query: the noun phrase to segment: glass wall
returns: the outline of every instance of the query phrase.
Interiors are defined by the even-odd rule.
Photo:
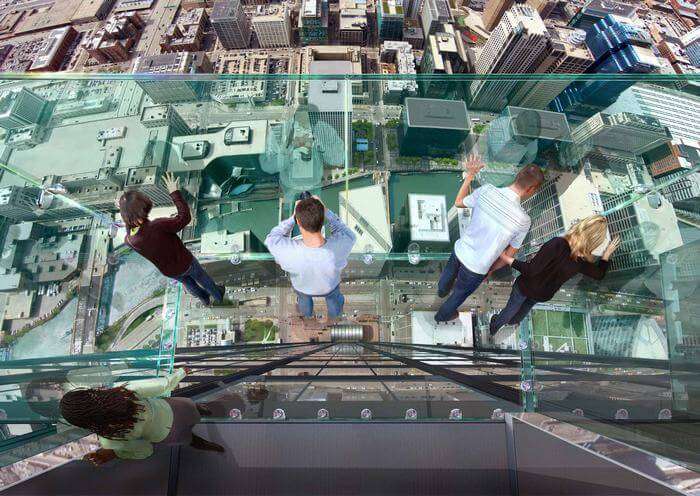
[[[694,426],[698,416],[698,250],[700,218],[700,87],[695,77],[567,75],[409,76],[128,77],[60,75],[1,80],[0,208],[2,255],[0,266],[4,403],[8,439],[52,426],[56,418],[34,413],[25,385],[45,376],[65,387],[112,384],[144,376],[157,376],[213,353],[208,347],[233,346],[242,354],[222,367],[204,362],[182,387],[209,385],[234,373],[225,390],[240,395],[263,382],[276,398],[255,410],[264,418],[279,407],[297,418],[315,418],[318,408],[305,400],[332,403],[341,419],[356,416],[341,399],[347,386],[301,378],[296,382],[256,369],[260,352],[269,364],[298,349],[273,347],[277,344],[330,343],[334,336],[361,332],[364,346],[343,348],[333,360],[363,362],[362,375],[385,376],[372,365],[392,365],[399,357],[438,367],[415,374],[421,401],[415,408],[422,418],[442,417],[448,406],[432,402],[429,376],[495,401],[566,418],[596,420],[596,426],[648,447],[661,437],[679,453],[691,452],[681,438],[657,434],[662,425]],[[506,304],[517,271],[496,271],[462,306],[457,321],[437,325],[432,317],[442,302],[435,286],[455,243],[469,223],[471,211],[452,205],[463,179],[463,160],[476,152],[486,163],[471,186],[509,186],[520,167],[534,162],[547,178],[536,194],[522,203],[533,224],[517,258],[531,259],[543,244],[587,216],[601,213],[608,218],[608,237],[622,240],[602,281],[576,276],[549,301],[538,303],[520,326],[507,326],[491,337],[487,322]],[[325,325],[325,303],[316,302],[317,324],[300,320],[288,279],[263,244],[271,228],[290,216],[299,193],[314,193],[353,230],[358,238],[343,276],[346,303],[341,322]],[[215,280],[227,287],[224,302],[206,307],[125,245],[126,230],[115,203],[124,191],[141,190],[153,200],[152,218],[173,215],[174,207],[162,180],[166,173],[175,173],[193,217],[181,237]],[[376,391],[375,416],[404,418],[405,380],[370,380],[362,386],[353,366],[342,378],[352,390]],[[328,360],[329,348],[300,359],[305,367],[285,375],[324,376],[317,360]],[[481,375],[456,359],[482,362],[494,378],[464,383],[464,377]],[[224,389],[208,386],[196,394],[215,399]],[[85,369],[89,380],[62,379],[63,375]],[[175,348],[189,350],[177,360]]]

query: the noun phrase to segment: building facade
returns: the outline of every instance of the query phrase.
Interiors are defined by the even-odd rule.
[[[222,46],[226,49],[240,49],[249,47],[251,34],[251,22],[244,10],[240,0],[217,0],[214,5],[211,15],[211,22]]]
[[[280,6],[274,5],[257,8],[259,13],[253,16],[252,21],[252,27],[261,48],[272,48],[287,47],[291,46],[291,36],[290,13],[286,3]]]
[[[403,35],[404,21],[404,8],[400,0],[380,0],[377,4],[377,20],[380,40],[384,41],[389,40],[401,41]]]
[[[475,63],[475,73],[481,74],[506,73],[510,74],[525,73],[532,73],[551,50],[548,32],[537,11],[528,5],[520,4],[514,6],[506,12],[484,46]],[[508,96],[517,85],[518,81],[495,81],[475,80],[471,85],[472,106],[484,110],[501,111],[509,102]]]

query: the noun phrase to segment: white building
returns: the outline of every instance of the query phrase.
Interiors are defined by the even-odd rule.
[[[250,231],[242,231],[231,233],[226,230],[219,230],[221,231],[206,232],[201,235],[201,246],[200,250],[202,255],[225,255],[247,250],[249,242]]]
[[[473,347],[473,342],[472,312],[459,312],[459,318],[449,322],[438,324],[434,319],[434,312],[428,311],[413,311],[411,314],[411,343],[415,344],[436,345],[440,344],[447,345],[453,345],[465,347]]]
[[[408,194],[409,204],[410,237],[412,241],[450,242],[446,200],[444,195]]]
[[[258,6],[256,14],[252,18],[252,24],[253,30],[256,34],[260,47],[265,48],[289,47],[291,44],[291,32],[290,13],[286,4],[280,5],[272,5]]]
[[[526,4],[517,4],[506,12],[484,46],[475,63],[475,73],[480,74],[505,73],[509,74],[520,73],[532,73],[542,59],[546,50],[550,50],[548,33],[545,25],[536,10]],[[474,80],[470,86],[473,99],[471,107],[499,111],[507,105],[509,94],[519,82],[510,80],[494,81]]]
[[[365,187],[357,188],[339,192],[339,216],[356,235],[357,239],[352,252],[361,253],[369,251],[376,253],[389,253],[393,246],[392,241],[387,196],[381,185],[374,185]]]
[[[382,72],[384,73],[385,64],[389,63],[395,70],[397,74],[406,75],[411,75],[416,74],[415,58],[412,47],[408,42],[400,41],[388,41],[382,42],[380,56],[382,63]],[[384,82],[384,101],[400,103],[405,96],[416,96],[418,88],[416,80],[396,80],[390,79]]]

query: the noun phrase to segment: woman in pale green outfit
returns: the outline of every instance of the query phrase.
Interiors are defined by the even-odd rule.
[[[196,449],[223,452],[224,448],[192,433],[193,426],[200,422],[201,415],[211,415],[208,407],[183,397],[165,398],[158,397],[168,395],[188,373],[184,368],[161,378],[130,382],[120,387],[104,388],[76,389],[65,394],[60,403],[61,414],[70,424],[87,429],[97,434],[102,448],[85,457],[95,465],[103,464],[117,457],[125,459],[145,459],[153,454],[153,444],[180,445],[189,445]]]

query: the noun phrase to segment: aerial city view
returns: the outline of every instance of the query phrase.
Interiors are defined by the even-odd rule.
[[[260,379],[234,383],[228,393],[244,397],[246,405],[212,416],[273,417],[272,401],[369,401],[372,384],[324,383],[327,392],[293,383],[282,376],[355,375],[360,360],[366,376],[439,375],[490,395],[509,388],[526,405],[520,379],[542,364],[538,374],[561,374],[559,356],[591,381],[586,393],[558,375],[532,392],[544,402],[587,415],[600,397],[653,403],[653,420],[678,411],[697,419],[700,384],[696,367],[700,354],[700,1],[685,0],[0,0],[0,365],[0,414],[18,420],[0,428],[2,442],[38,432],[35,414],[54,420],[58,417],[15,405],[32,401],[24,386],[49,370],[72,370],[78,363],[107,368],[112,386],[119,368],[149,377],[187,366],[189,375],[165,391],[202,387],[261,363],[204,363],[190,371],[191,358],[221,347],[255,349],[254,360],[275,360],[275,366],[254,373],[281,381],[271,394]],[[0,488],[93,450],[98,445],[84,438],[0,470]],[[493,359],[479,375],[504,374],[483,388],[434,371],[465,350],[481,350]],[[572,271],[535,295],[535,281],[564,268],[543,262],[554,238],[563,240]],[[286,355],[316,344],[350,342],[363,345],[334,345],[322,352],[327,369],[284,364]],[[385,387],[395,403],[419,396],[417,392]],[[484,218],[513,233],[499,245]],[[444,349],[443,359],[412,354],[406,349]],[[216,452],[217,443],[195,436],[191,446]],[[599,374],[625,375],[629,382],[615,383]],[[616,419],[627,419],[618,408],[604,407]],[[596,357],[603,365],[592,366],[583,355]],[[208,399],[227,396],[207,389]],[[592,406],[573,405],[580,396]]]

